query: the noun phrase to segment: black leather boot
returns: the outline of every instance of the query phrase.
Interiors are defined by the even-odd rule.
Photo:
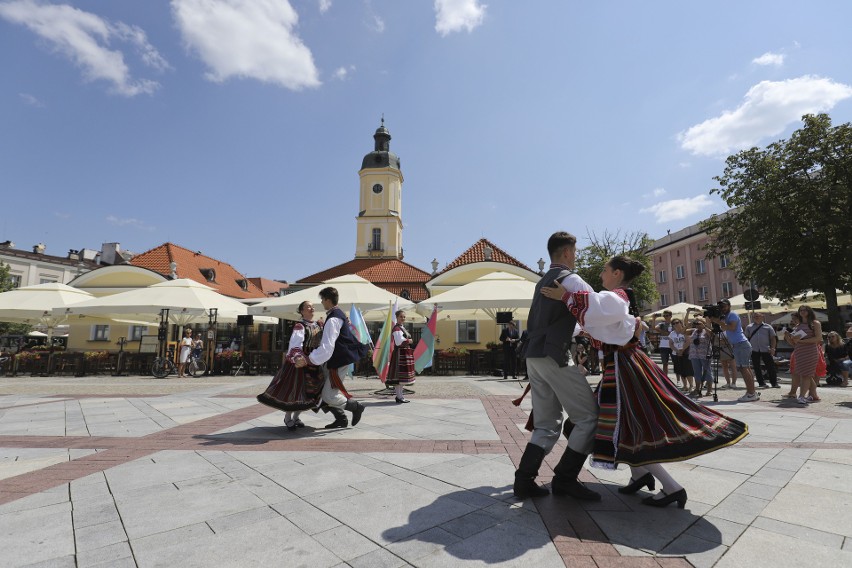
[[[583,483],[578,480],[578,476],[586,459],[587,455],[575,451],[568,447],[554,470],[555,475],[552,484],[552,488],[554,495],[567,495],[582,500],[593,501],[597,501],[601,500],[601,495],[585,487]]]
[[[515,474],[515,479],[513,489],[515,497],[521,499],[525,499],[531,497],[540,497],[550,493],[547,489],[535,483],[535,479],[546,453],[544,449],[537,445],[528,442],[518,468]]]
[[[349,423],[344,411],[337,408],[332,407],[328,410],[335,416],[335,421],[327,425],[323,428],[327,429],[344,428],[348,427]]]
[[[570,418],[566,418],[563,423],[562,432],[566,440],[568,440],[573,429],[575,425],[571,422]]]
[[[346,401],[345,410],[352,412],[352,426],[354,427],[358,424],[365,409],[364,405],[352,399]]]

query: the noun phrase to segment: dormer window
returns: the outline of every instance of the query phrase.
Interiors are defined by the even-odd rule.
[[[248,291],[248,281],[244,279],[237,279],[236,282],[240,288],[244,291]]]
[[[203,275],[207,282],[216,282],[216,276],[215,269],[211,268],[201,268],[200,271],[202,275]]]

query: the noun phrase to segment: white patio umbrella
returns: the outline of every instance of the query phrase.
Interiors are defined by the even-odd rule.
[[[0,321],[44,326],[48,329],[47,337],[52,337],[53,329],[67,321],[67,317],[63,312],[65,307],[77,304],[95,297],[88,292],[59,283],[48,283],[24,287],[0,293]],[[58,308],[59,312],[53,312]]]
[[[433,305],[438,305],[439,319],[467,319],[496,320],[496,312],[513,312],[513,319],[527,320],[534,293],[536,283],[517,275],[504,272],[496,271],[457,288],[439,294],[421,302],[418,306],[420,314],[431,313]]]
[[[793,312],[789,312],[772,321],[771,324],[774,325],[787,325],[791,323],[791,316]],[[828,322],[828,315],[822,312],[816,311],[815,313],[817,320],[823,323]]]
[[[159,321],[161,309],[169,309],[169,322],[182,326],[192,323],[207,323],[211,308],[217,309],[217,322],[235,322],[238,316],[247,314],[247,307],[238,300],[222,295],[210,287],[189,279],[176,279],[129,291],[107,296],[96,298],[55,311],[72,318],[76,316],[91,316],[123,320],[145,321],[153,323]]]
[[[248,308],[248,313],[257,316],[269,316],[291,320],[297,320],[301,317],[298,312],[298,306],[304,301],[310,301],[319,305],[319,291],[328,286],[336,288],[339,294],[339,307],[347,313],[353,303],[364,313],[365,319],[370,319],[367,313],[371,310],[386,310],[389,303],[396,303],[399,309],[414,309],[414,303],[376,286],[362,277],[351,274],[330,279],[321,284],[282,296],[261,302]],[[317,312],[322,312],[320,307]]]
[[[686,313],[689,308],[693,310],[689,313],[692,315],[699,315],[703,312],[701,306],[685,302],[682,302],[659,309],[644,317],[648,318],[654,314],[659,314],[661,320],[664,311],[670,311],[673,318],[682,319],[686,318]]]
[[[806,305],[818,309],[826,309],[827,305],[824,293],[809,290],[795,297],[789,302],[789,307],[793,308],[797,308],[802,305]],[[852,303],[852,294],[846,293],[836,288],[837,302],[838,306],[841,306]]]
[[[767,297],[760,294],[756,300],[761,302],[761,307],[758,311],[768,313],[778,313],[786,311],[790,309],[790,306],[783,303],[777,298]],[[731,304],[731,310],[735,312],[743,312],[747,311],[744,304],[748,301],[743,294],[741,294],[728,299]]]

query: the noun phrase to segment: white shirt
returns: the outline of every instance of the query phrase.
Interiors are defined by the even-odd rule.
[[[659,341],[659,348],[670,348],[669,335],[674,329],[672,324],[671,324],[664,321],[656,325],[657,330],[660,332]]]
[[[583,295],[587,304],[578,316],[578,322],[593,338],[606,344],[623,346],[630,342],[634,335],[636,323],[635,317],[629,315],[629,303],[615,292],[609,291],[593,292],[590,286],[577,277],[585,286],[583,291],[588,293]],[[576,302],[573,293],[566,303],[569,308]]]
[[[676,331],[674,331],[669,334],[668,338],[671,343],[672,349],[679,353],[684,347],[686,339],[684,334],[679,333]]]
[[[327,318],[323,328],[323,332],[320,345],[308,356],[309,362],[314,365],[322,365],[330,359],[333,353],[335,344],[339,336],[343,321],[339,318],[335,317],[333,318]]]

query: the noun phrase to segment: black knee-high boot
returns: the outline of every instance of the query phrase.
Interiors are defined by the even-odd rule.
[[[567,441],[570,437],[570,435],[575,425],[571,422],[570,418],[566,418],[563,423],[562,433]]]
[[[515,479],[513,489],[515,497],[521,499],[525,499],[531,497],[538,497],[550,494],[547,489],[536,484],[535,480],[542,462],[546,454],[545,450],[539,446],[528,442],[518,468],[515,473]]]
[[[344,408],[348,411],[352,412],[352,423],[351,421],[353,427],[358,424],[365,409],[365,406],[359,402],[358,402],[353,399],[348,399]]]
[[[344,428],[348,427],[349,423],[344,411],[341,409],[333,407],[329,407],[329,411],[335,416],[335,421],[329,424],[324,427],[325,429]]]
[[[577,452],[568,447],[557,465],[554,469],[554,476],[552,484],[552,490],[555,495],[567,495],[578,499],[592,501],[597,501],[601,500],[601,495],[585,487],[583,483],[578,480],[578,476],[587,457],[587,455]]]

